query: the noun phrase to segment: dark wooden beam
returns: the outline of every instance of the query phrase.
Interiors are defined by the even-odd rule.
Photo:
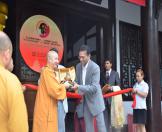
[[[48,5],[49,7],[54,6],[61,8],[59,9],[63,8],[64,9],[63,11],[74,13],[80,14],[84,14],[85,18],[86,16],[90,17],[89,16],[94,18],[95,19],[101,20],[104,19],[109,19],[110,15],[110,13],[109,9],[104,8],[90,4],[77,0],[16,0],[20,2],[17,3],[21,3],[25,6],[30,4],[29,3],[36,6],[34,7],[37,8],[41,8],[41,5],[44,6],[44,4]],[[38,5],[39,2],[39,7]]]
[[[148,114],[147,131],[150,132],[160,132],[162,131],[162,127],[161,122],[162,124],[161,117],[161,101],[160,78],[160,71],[159,52],[158,33],[158,24],[156,14],[156,7],[155,2],[156,4],[157,0],[147,0],[146,3],[146,7],[142,9],[141,21],[143,34],[143,45],[144,65],[144,70],[146,73],[146,77],[149,84],[149,89],[150,87],[147,104],[148,108]]]
[[[73,11],[77,11],[79,13],[84,13],[85,15],[85,16],[89,14],[89,15],[96,16],[107,19],[110,15],[110,11],[107,9],[93,5],[83,2],[76,0],[61,0],[63,1],[59,0],[48,0],[49,3],[57,4],[58,5],[72,10]]]
[[[116,61],[117,63],[116,56],[116,9],[115,11],[116,7],[116,1],[114,0],[108,0],[109,4],[109,8],[110,14],[111,19],[108,20],[104,26],[104,38],[106,42],[104,46],[105,58],[103,59],[108,58],[110,58],[112,60],[113,68],[114,69],[116,70]]]

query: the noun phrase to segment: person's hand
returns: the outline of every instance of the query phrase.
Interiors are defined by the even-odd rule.
[[[112,89],[112,87],[108,84],[106,84],[102,89],[102,93],[104,94],[108,92],[108,91]]]
[[[78,85],[75,81],[74,84],[72,87],[73,90],[77,91],[79,86],[79,83]]]
[[[108,85],[108,90],[112,90],[112,86]]]
[[[64,84],[66,89],[67,89],[72,86],[68,81],[65,81]]]
[[[26,89],[26,86],[22,85],[22,87],[23,93]]]
[[[133,94],[137,94],[137,89],[135,87],[132,91]]]

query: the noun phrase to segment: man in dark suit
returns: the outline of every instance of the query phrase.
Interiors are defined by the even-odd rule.
[[[101,74],[101,78],[100,83],[102,87],[106,84],[108,84],[108,87],[102,88],[103,95],[104,94],[112,91],[112,86],[115,86],[120,85],[120,81],[118,72],[117,72],[113,70],[112,69],[112,63],[111,59],[106,59],[104,63],[104,70]],[[104,112],[104,117],[105,121],[106,129],[110,131],[109,132],[111,131],[110,126],[111,128],[110,114],[111,102],[111,98],[107,99],[105,99],[105,106],[106,108]]]
[[[79,58],[80,62],[76,67],[76,80],[78,84],[76,84],[74,85],[74,89],[77,89],[79,94],[83,95],[83,99],[79,105],[77,106],[76,111],[79,118],[84,117],[85,122],[86,132],[94,132],[94,126],[93,121],[95,117],[96,119],[96,121],[98,132],[106,132],[106,129],[104,119],[103,112],[105,108],[104,102],[100,85],[100,69],[98,65],[90,59],[90,49],[88,46],[84,45],[82,45],[79,52]]]

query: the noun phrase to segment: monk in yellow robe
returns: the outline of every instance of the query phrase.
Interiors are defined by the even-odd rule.
[[[33,132],[58,132],[58,121],[57,108],[57,104],[58,100],[64,100],[62,99],[66,98],[66,88],[70,87],[69,86],[69,84],[60,84],[56,78],[55,69],[57,68],[58,64],[58,51],[55,49],[53,49],[49,51],[47,55],[47,66],[46,66],[42,69],[40,78],[39,83],[39,85],[36,98],[34,113],[34,119],[33,128]]]
[[[12,44],[10,40],[6,34],[2,32],[0,32],[0,132],[28,132],[28,125],[27,112],[25,103],[22,89],[21,84],[17,77],[8,70],[13,67],[8,66],[12,64]]]

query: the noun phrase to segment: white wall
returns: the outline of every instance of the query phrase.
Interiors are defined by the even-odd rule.
[[[116,0],[116,18],[119,20],[130,23],[137,25],[141,25],[140,22],[140,6],[135,5],[124,1],[122,0]]]

